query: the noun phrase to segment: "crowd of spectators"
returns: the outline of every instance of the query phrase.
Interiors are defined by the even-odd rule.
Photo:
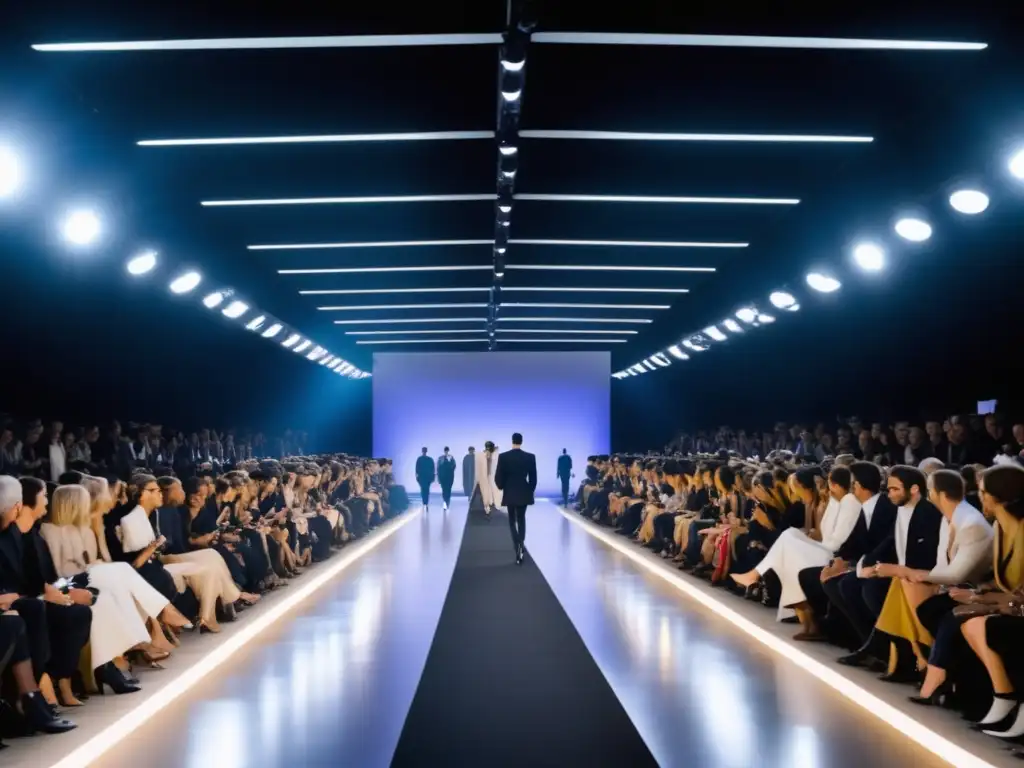
[[[175,653],[187,635],[219,634],[222,624],[255,607],[265,593],[288,586],[290,580],[409,507],[404,488],[394,484],[390,459],[362,459],[344,454],[303,456],[304,433],[287,433],[280,441],[204,430],[186,436],[155,425],[131,425],[127,436],[116,421],[103,433],[96,427],[67,431],[62,423],[34,421],[17,430],[7,421],[0,428],[0,715],[0,737],[11,738],[37,732],[58,733],[76,728],[68,712],[108,689],[118,695],[140,691],[139,669],[161,669]]]
[[[778,424],[773,432],[760,435],[729,430],[680,436],[660,455],[590,456],[574,504],[582,515],[659,554],[668,565],[774,610],[776,621],[799,624],[791,639],[803,643],[830,643],[846,650],[836,662],[878,673],[885,682],[915,686],[907,695],[915,705],[954,708],[986,735],[1010,741],[1024,737],[1024,674],[1016,644],[1024,635],[1024,424],[1014,424],[1008,435],[998,414],[928,422],[925,426],[865,424],[858,419],[841,420],[833,440],[827,427]]]

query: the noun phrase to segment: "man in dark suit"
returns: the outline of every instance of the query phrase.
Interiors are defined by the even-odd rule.
[[[451,502],[451,494],[456,472],[456,461],[455,457],[451,455],[450,450],[446,445],[443,455],[438,458],[436,465],[437,478],[442,490],[443,508],[446,511]]]
[[[502,502],[507,510],[512,538],[516,553],[516,564],[522,564],[525,553],[525,518],[526,508],[534,503],[534,494],[537,483],[536,459],[534,455],[521,449],[523,439],[521,434],[515,433],[512,437],[513,449],[500,455],[495,473],[495,483],[498,489],[502,491]]]
[[[852,483],[851,492],[861,504],[862,508],[854,529],[836,552],[834,560],[822,573],[822,585],[829,600],[849,621],[856,634],[858,643],[866,644],[883,605],[889,586],[888,579],[863,578],[857,571],[862,561],[891,535],[896,521],[896,507],[881,490],[881,473],[878,466],[869,462],[857,461],[849,467]],[[845,658],[844,663],[855,665],[868,662],[871,656],[863,649]]]
[[[429,502],[430,488],[436,476],[436,470],[434,460],[428,456],[428,448],[423,447],[421,456],[417,459],[415,467],[416,478],[421,490],[421,499],[425,511],[429,510]]]
[[[572,476],[572,459],[567,453],[567,449],[563,449],[562,455],[558,457],[557,470],[557,476],[561,482],[563,506],[568,507],[568,497],[570,480]]]

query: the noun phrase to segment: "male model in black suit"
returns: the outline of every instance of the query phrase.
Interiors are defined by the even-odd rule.
[[[568,507],[569,486],[572,475],[572,458],[567,454],[567,449],[563,449],[562,455],[558,457],[557,468],[557,475],[561,482],[563,506]]]
[[[415,471],[417,481],[420,487],[422,503],[425,511],[428,511],[430,488],[436,476],[436,469],[434,460],[428,456],[428,448],[422,447],[421,456],[416,460]]]
[[[517,564],[522,564],[525,553],[525,515],[527,507],[534,504],[534,494],[537,482],[536,456],[521,449],[523,439],[521,434],[515,433],[512,437],[513,450],[500,454],[495,472],[495,483],[498,489],[502,491],[502,502],[508,513],[510,529],[515,550]]]

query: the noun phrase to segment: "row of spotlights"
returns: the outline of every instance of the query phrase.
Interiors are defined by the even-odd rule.
[[[967,188],[954,191],[949,198],[949,205],[960,214],[977,215],[987,210],[990,204],[990,197],[981,190]],[[874,243],[866,242],[855,245],[852,258],[860,268],[869,272],[876,272],[885,268],[886,254],[882,247]],[[895,233],[905,240],[917,243],[928,241],[934,233],[931,224],[921,218],[903,217],[894,224]],[[831,293],[841,289],[841,282],[833,276],[820,272],[809,272],[804,279],[810,288],[821,293]],[[735,317],[745,323],[753,325],[771,324],[776,320],[772,315],[761,313],[750,306],[736,310]],[[662,362],[649,358],[641,363],[614,374],[617,379],[667,366],[670,361],[660,352]],[[785,311],[796,311],[800,308],[794,296],[787,291],[774,291],[769,298],[771,305]],[[1024,149],[1013,156],[1008,165],[1010,174],[1024,181]],[[717,342],[724,342],[728,337],[717,325],[711,325],[704,329],[701,335]],[[683,340],[682,346],[696,352],[705,351],[708,347],[701,345],[697,336]],[[668,348],[669,354],[680,360],[686,360],[690,357],[676,344]],[[721,324],[732,333],[743,332],[742,327],[731,318]]]
[[[201,302],[209,309],[216,309],[228,301],[221,311],[224,316],[233,320],[239,320],[250,310],[250,306],[244,301],[237,299],[230,300],[231,290],[216,290],[206,295]],[[309,355],[309,359],[321,363],[335,372],[355,378],[363,378],[368,375],[336,356],[329,354],[326,349],[316,346],[314,352]],[[134,276],[140,276],[151,272],[157,265],[157,253],[153,251],[146,251],[135,256],[127,262],[127,271]],[[180,295],[187,294],[196,289],[202,281],[201,274],[191,269],[174,278],[169,285],[171,292]],[[245,329],[254,332],[260,332],[261,338],[272,339],[279,335],[284,327],[281,323],[274,322],[264,329],[268,319],[266,315],[259,315],[246,322]],[[294,332],[288,336],[282,344],[300,354],[314,343]]]

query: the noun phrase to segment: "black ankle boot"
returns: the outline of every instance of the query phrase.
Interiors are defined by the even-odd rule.
[[[72,730],[78,727],[72,721],[62,718],[49,706],[39,691],[35,691],[21,696],[22,714],[29,727],[34,731],[52,734],[60,733]]]
[[[118,695],[137,692],[142,688],[129,682],[113,662],[109,662],[95,670],[95,679],[98,690],[101,695],[105,695],[105,687],[110,687],[113,692]]]

